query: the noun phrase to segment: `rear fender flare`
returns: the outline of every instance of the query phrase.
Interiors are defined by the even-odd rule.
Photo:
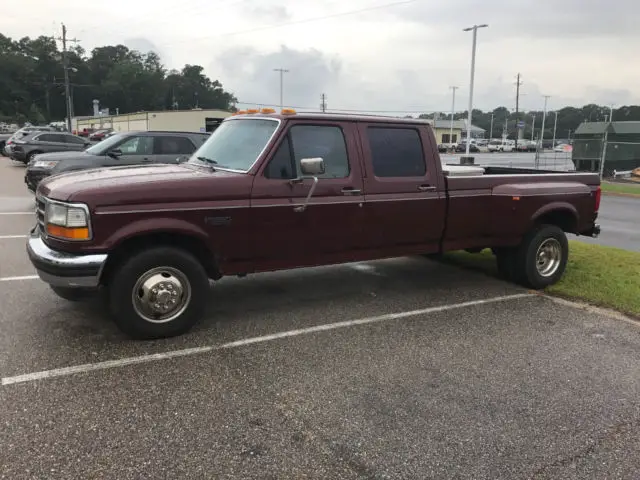
[[[573,219],[577,227],[579,216],[578,212],[574,205],[567,202],[560,201],[558,202],[553,202],[545,205],[536,211],[532,217],[530,226],[532,226],[539,222],[540,218],[546,215],[553,213],[569,214]]]

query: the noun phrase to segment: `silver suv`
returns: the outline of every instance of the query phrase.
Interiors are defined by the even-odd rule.
[[[26,164],[30,162],[36,154],[56,152],[82,151],[88,147],[91,143],[87,140],[71,134],[62,132],[56,132],[38,131],[25,136],[12,142],[10,156],[13,160],[20,161]]]

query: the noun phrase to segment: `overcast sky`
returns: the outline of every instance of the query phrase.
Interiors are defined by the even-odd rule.
[[[325,92],[329,109],[405,112],[449,111],[451,107],[451,85],[459,86],[456,95],[456,111],[467,109],[472,34],[461,30],[475,23],[490,25],[478,31],[474,107],[486,110],[502,105],[515,109],[515,75],[522,73],[521,109],[543,109],[543,95],[551,95],[548,109],[591,103],[624,105],[640,103],[640,64],[637,60],[640,43],[640,2],[636,0],[410,0],[341,0],[110,0],[106,2],[79,0],[22,0],[5,3],[0,16],[0,32],[12,37],[60,34],[60,22],[66,22],[70,36],[79,38],[87,51],[99,45],[122,43],[142,51],[153,50],[160,54],[167,68],[179,68],[186,63],[203,65],[210,78],[219,80],[244,103],[279,104],[279,74],[272,69],[285,67],[284,103],[290,106],[318,108],[321,94]]]

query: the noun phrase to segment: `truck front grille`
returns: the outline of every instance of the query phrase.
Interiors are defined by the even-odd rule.
[[[38,226],[42,235],[46,233],[45,226],[45,218],[46,200],[43,198],[38,196],[36,199],[36,218]]]

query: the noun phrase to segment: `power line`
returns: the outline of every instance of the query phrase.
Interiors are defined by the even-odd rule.
[[[191,38],[179,41],[172,41],[170,44],[190,42],[201,40],[208,40],[212,38],[225,37],[261,31],[305,23],[352,15],[377,10],[389,8],[396,6],[418,2],[420,0],[403,0],[390,3],[343,12],[297,20],[270,25],[266,25],[249,29],[231,32],[223,33],[217,35],[211,36]]]
[[[405,113],[428,114],[437,112],[429,109],[422,109],[418,110],[410,109],[384,110],[354,109],[336,108],[331,108],[330,111],[335,112],[371,113]],[[266,107],[279,107],[279,104],[271,104],[260,102],[237,101],[236,103],[242,105],[253,105],[251,106],[260,105]],[[302,110],[317,110],[317,107],[294,105],[290,105],[291,108]]]

